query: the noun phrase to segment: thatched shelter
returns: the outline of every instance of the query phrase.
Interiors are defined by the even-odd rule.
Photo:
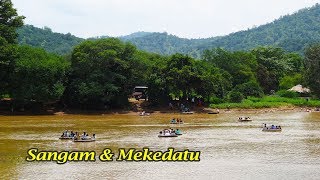
[[[299,84],[295,86],[288,90],[288,91],[292,91],[300,93],[305,93],[303,94],[310,93],[310,89],[302,86],[302,85]]]

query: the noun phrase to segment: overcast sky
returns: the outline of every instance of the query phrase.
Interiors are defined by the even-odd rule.
[[[278,18],[282,15],[290,14],[302,8],[309,7],[320,2],[320,0],[12,0],[14,7],[18,9],[18,14],[26,16],[25,23],[40,27],[48,26],[55,32],[68,33],[84,38],[104,35],[115,36],[126,35],[137,31],[158,32],[167,32],[181,37],[192,38],[203,38],[229,34],[229,33],[250,28],[254,26],[264,24]]]

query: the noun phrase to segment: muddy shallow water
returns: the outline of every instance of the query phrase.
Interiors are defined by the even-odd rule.
[[[217,115],[199,114],[190,115],[170,114],[153,114],[149,117],[142,117],[130,114],[112,115],[73,115],[51,116],[0,116],[0,173],[1,179],[103,179],[107,178],[118,179],[139,179],[143,178],[170,179],[249,179],[319,179],[320,175],[320,113],[294,112],[274,112],[272,113],[256,113],[252,114],[226,113]],[[134,148],[141,149],[148,146],[151,150],[158,150],[165,151],[169,146],[179,150],[189,149],[195,151],[201,151],[200,162],[119,162],[115,161],[109,162],[70,162],[60,165],[54,162],[26,162],[27,152],[29,148],[37,148],[41,150],[74,151],[96,151],[98,155],[104,148],[110,148],[115,152],[120,148]],[[81,132],[85,131],[90,134],[95,133],[98,141],[87,143],[75,143],[71,141],[64,141],[57,139],[65,129]],[[176,138],[158,138],[157,134],[161,130],[170,127],[182,129],[183,135]],[[261,132],[262,123],[281,125],[283,132]],[[169,120],[174,117],[181,118],[186,122],[182,125],[170,125]],[[237,122],[238,116],[250,116],[253,122]]]

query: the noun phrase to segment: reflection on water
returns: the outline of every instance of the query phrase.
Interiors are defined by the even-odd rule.
[[[169,114],[155,114],[148,117],[143,117],[132,115],[97,115],[93,116],[75,115],[53,116],[0,116],[0,174],[5,179],[17,178],[22,179],[99,179],[108,177],[129,179],[152,178],[161,179],[165,178],[202,179],[290,179],[318,179],[320,175],[320,113],[311,113],[299,112],[295,113],[281,112],[283,113],[243,114],[229,113],[216,115],[200,114],[189,115]],[[117,153],[117,148],[136,148],[141,149],[148,146],[151,150],[160,150],[164,151],[169,147],[173,147],[177,150],[191,149],[201,151],[201,162],[99,162],[69,162],[63,165],[59,165],[54,162],[25,162],[27,150],[31,148],[37,148],[41,150],[75,151],[94,150],[98,155],[104,148],[110,148]],[[87,143],[74,143],[70,141],[64,141],[57,139],[65,129],[81,132],[95,133],[98,141]],[[182,129],[183,135],[176,138],[158,138],[157,133],[164,128],[170,127]],[[281,125],[283,132],[261,132],[262,123]],[[169,118],[180,117],[184,120],[185,124],[181,125],[169,125]],[[243,115],[252,117],[253,122],[237,122],[238,117]]]

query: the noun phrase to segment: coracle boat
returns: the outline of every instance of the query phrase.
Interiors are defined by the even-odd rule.
[[[173,131],[169,129],[165,129],[161,131],[160,130],[158,137],[178,137],[178,135]]]
[[[150,116],[150,113],[146,113],[145,111],[141,112],[140,111],[139,116]]]
[[[88,136],[83,136],[85,135],[80,136],[76,136],[73,138],[73,142],[91,142],[95,141],[96,137],[95,139],[95,135],[94,133],[92,137]]]
[[[179,136],[180,135],[182,135],[182,132],[178,129],[176,129],[175,132],[175,134]]]
[[[66,132],[65,130],[59,138],[61,140],[72,140],[74,138],[75,134],[75,133],[72,132],[74,131],[70,131],[66,130]]]
[[[267,132],[281,132],[282,130],[281,126],[276,126],[272,125],[270,126],[266,126],[266,124],[264,124],[264,126],[262,130],[262,131]]]
[[[180,121],[179,119],[175,120],[177,119],[172,119],[171,121],[170,119],[170,124],[183,124],[183,122],[180,118]]]
[[[250,117],[239,117],[238,121],[239,120],[241,122],[247,122],[252,121]]]
[[[91,138],[89,139],[73,139],[73,142],[91,142],[95,141],[94,137],[93,139]]]
[[[72,140],[74,138],[72,137],[59,137],[60,140]]]

